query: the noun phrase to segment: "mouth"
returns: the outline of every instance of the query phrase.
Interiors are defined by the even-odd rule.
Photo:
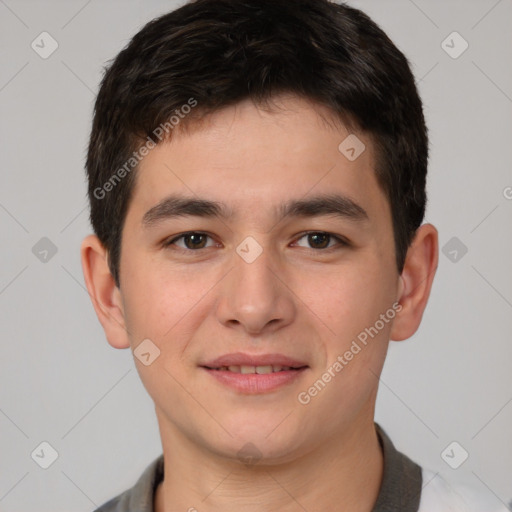
[[[225,371],[241,374],[256,374],[260,375],[280,372],[287,371],[297,371],[307,367],[308,366],[295,367],[276,365],[263,365],[259,366],[239,365],[229,365],[231,366],[211,367],[204,367],[210,370]]]
[[[200,365],[210,375],[218,382],[240,393],[247,394],[259,394],[276,390],[286,385],[294,382],[310,367],[305,363],[281,354],[252,355],[240,353],[226,355]]]
[[[237,373],[260,373],[255,370],[260,369],[262,373],[271,373],[271,371],[280,371],[284,368],[289,369],[299,369],[308,366],[305,362],[279,353],[257,354],[250,354],[238,352],[223,355],[212,360],[205,362],[199,365],[211,369],[233,371]]]

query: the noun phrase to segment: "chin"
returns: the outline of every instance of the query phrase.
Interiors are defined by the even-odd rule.
[[[276,416],[270,414],[249,422],[241,420],[223,423],[227,431],[231,433],[233,438],[224,432],[221,439],[207,441],[212,451],[223,457],[239,460],[245,462],[273,465],[287,462],[297,457],[300,446],[304,446],[305,439],[303,437],[304,433],[294,435],[292,425],[278,425],[283,419],[275,420]]]

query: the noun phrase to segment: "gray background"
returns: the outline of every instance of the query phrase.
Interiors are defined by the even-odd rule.
[[[89,230],[83,167],[93,103],[103,67],[149,19],[180,5],[171,1],[44,1],[0,0],[0,121],[1,159],[0,220],[1,229],[0,306],[2,333],[0,367],[0,511],[88,511],[130,486],[161,449],[152,403],[139,381],[130,352],[114,350],[108,345],[83,285],[78,246]],[[466,255],[450,244],[442,254],[431,298],[420,331],[408,341],[392,344],[382,378],[377,406],[377,419],[399,448],[421,464],[448,477],[486,489],[507,504],[512,498],[512,337],[512,187],[512,59],[512,2],[508,0],[449,1],[403,0],[390,1],[364,0],[349,2],[374,17],[411,61],[423,97],[431,141],[428,220],[439,228],[441,248],[455,236],[468,250]],[[469,458],[455,471],[439,455],[454,440],[469,452]],[[49,32],[60,46],[48,59],[42,59],[30,46],[43,30]],[[41,469],[30,454],[45,440],[60,454],[48,469]],[[441,43],[456,30],[470,45],[456,60],[446,53]],[[57,247],[57,254],[36,257],[31,248],[45,236]],[[447,39],[452,53],[461,49],[461,39]]]

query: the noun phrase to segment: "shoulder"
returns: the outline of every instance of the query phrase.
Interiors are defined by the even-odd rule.
[[[490,491],[484,492],[476,489],[468,485],[457,483],[450,483],[442,476],[438,473],[422,468],[423,488],[418,512],[509,512],[509,509],[495,496]]]
[[[157,486],[163,479],[163,473],[164,469],[163,460],[163,454],[156,459],[147,467],[134,486],[101,506],[94,512],[153,512],[153,503],[154,493]]]
[[[116,497],[110,500],[94,511],[95,512],[126,512],[130,510],[130,504],[131,498],[133,494],[133,490],[129,489]]]

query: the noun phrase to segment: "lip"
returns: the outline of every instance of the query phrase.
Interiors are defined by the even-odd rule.
[[[286,385],[290,385],[302,376],[309,368],[307,364],[296,359],[280,354],[269,354],[255,355],[240,353],[230,353],[217,358],[199,366],[220,383],[238,392],[246,394],[260,394],[274,391]],[[289,369],[271,373],[259,374],[245,374],[217,369],[229,366],[270,366],[278,366],[289,367]]]
[[[236,373],[225,370],[219,370],[202,367],[206,372],[222,384],[238,392],[246,394],[260,394],[274,391],[286,385],[289,385],[301,377],[308,370],[308,366],[293,370],[284,370],[277,372],[265,374],[248,374]]]
[[[306,363],[282,354],[276,353],[262,354],[258,355],[238,352],[224,355],[205,363],[200,364],[200,366],[212,369],[227,366],[265,366],[269,365],[278,366],[285,366],[293,368],[300,368],[308,366]]]

